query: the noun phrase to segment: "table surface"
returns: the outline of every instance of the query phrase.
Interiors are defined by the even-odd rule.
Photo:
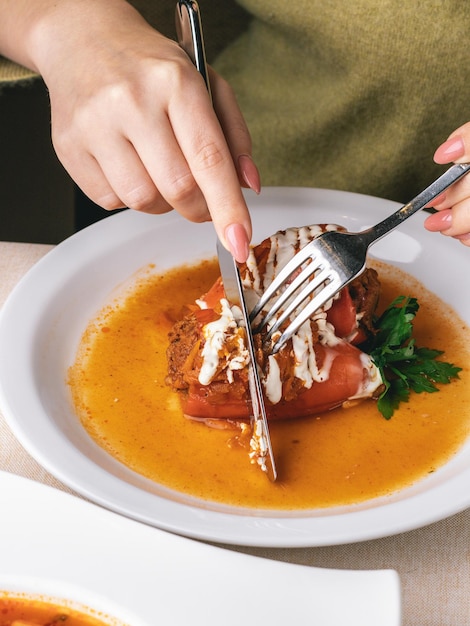
[[[271,559],[319,567],[346,569],[395,569],[400,577],[403,595],[403,626],[461,626],[470,625],[470,509],[442,521],[410,532],[377,540],[331,547],[283,549],[226,546],[226,548]],[[0,242],[0,307],[24,274],[41,258],[54,247],[49,245],[6,242]],[[68,492],[74,493],[43,469],[22,447],[14,437],[0,412],[0,469],[23,476]]]

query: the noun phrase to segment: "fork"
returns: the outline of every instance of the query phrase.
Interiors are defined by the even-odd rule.
[[[293,318],[274,343],[270,352],[274,354],[298,331],[301,326],[342,289],[365,269],[367,253],[370,246],[393,230],[470,171],[470,164],[455,164],[412,200],[394,213],[372,227],[362,231],[353,233],[337,231],[328,231],[317,237],[301,249],[282,269],[257,302],[250,315],[254,333],[259,332],[272,321],[264,340],[267,344],[294,313]],[[277,292],[281,292],[267,313],[257,322],[257,318]],[[298,311],[297,310],[311,295],[312,299]],[[276,314],[281,311],[280,315],[274,320]]]

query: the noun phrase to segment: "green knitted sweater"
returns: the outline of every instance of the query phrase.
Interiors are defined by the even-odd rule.
[[[234,88],[252,134],[255,158],[260,169],[263,184],[323,187],[361,192],[397,200],[408,200],[444,168],[433,165],[434,149],[457,127],[470,120],[470,69],[468,45],[470,26],[470,2],[459,0],[414,0],[407,2],[392,0],[291,0],[238,0],[254,17],[250,28],[217,59],[216,69],[229,80]]]

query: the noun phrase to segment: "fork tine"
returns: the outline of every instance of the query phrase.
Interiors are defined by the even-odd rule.
[[[298,275],[279,296],[270,309],[264,316],[260,323],[256,326],[253,332],[257,333],[261,331],[284,305],[286,305],[301,285],[305,282],[314,274],[320,270],[323,269],[321,261],[316,263],[314,258]],[[300,292],[301,294],[305,294],[300,300],[298,296],[295,300],[297,304],[295,308],[309,295],[306,289]],[[313,281],[310,281],[309,285],[311,285]],[[285,318],[284,313],[281,318]]]
[[[309,303],[291,323],[272,347],[271,354],[277,353],[280,349],[299,329],[301,325],[305,322],[320,308],[343,286],[343,282],[337,273],[332,274],[330,273],[328,277],[330,281]]]
[[[310,280],[304,289],[300,290],[298,294],[286,308],[268,331],[266,335],[266,341],[269,341],[272,336],[308,297],[318,289],[322,285],[331,278],[331,272],[329,268],[321,268],[321,271]],[[271,310],[266,317],[271,317]],[[307,268],[302,274],[307,274]],[[307,275],[301,282],[306,281]],[[313,270],[310,274],[317,270]],[[284,293],[282,295],[283,298]]]
[[[254,320],[272,297],[282,288],[288,279],[311,255],[311,242],[296,253],[294,257],[283,267],[279,273],[262,295],[253,309],[250,315],[250,321],[254,321]]]

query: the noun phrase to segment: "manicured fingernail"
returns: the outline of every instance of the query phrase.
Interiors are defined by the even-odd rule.
[[[243,263],[247,260],[249,252],[249,239],[243,225],[234,223],[226,227],[224,234],[230,251],[237,262]]]
[[[243,154],[238,157],[238,164],[240,173],[243,180],[255,193],[259,194],[261,190],[261,185],[260,176],[257,168],[252,158],[248,154]]]
[[[465,147],[463,139],[459,136],[456,136],[445,141],[436,151],[434,157],[435,162],[443,164],[448,162],[453,161],[465,155]]]
[[[443,193],[442,193],[431,201],[425,206],[429,207],[435,207],[444,202],[446,198],[446,195],[444,191]]]
[[[424,224],[427,230],[434,232],[438,232],[443,231],[451,227],[452,223],[452,217],[451,210],[450,209],[437,212],[430,216],[426,219]]]

